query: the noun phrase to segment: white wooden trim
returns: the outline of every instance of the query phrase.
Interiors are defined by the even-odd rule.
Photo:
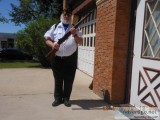
[[[78,69],[79,69],[84,72],[93,77],[94,65],[94,60],[95,44],[95,35],[96,35],[95,31],[96,15],[96,11],[94,11],[80,26],[81,32],[82,30],[83,44],[79,46],[78,47]]]

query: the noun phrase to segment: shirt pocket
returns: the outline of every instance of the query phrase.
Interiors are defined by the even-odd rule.
[[[53,35],[54,33],[55,39],[59,39],[63,37],[63,32],[62,28],[58,28],[54,31]]]

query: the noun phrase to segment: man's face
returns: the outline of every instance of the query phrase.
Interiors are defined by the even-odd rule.
[[[71,13],[62,13],[61,21],[66,24],[70,24],[71,22]]]
[[[71,20],[71,13],[63,13],[63,17],[66,22],[70,22]]]

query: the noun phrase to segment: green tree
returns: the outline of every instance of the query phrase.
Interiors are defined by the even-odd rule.
[[[0,12],[0,22],[6,23],[7,21],[8,23],[8,19],[7,19],[3,16],[2,15]],[[1,0],[0,1],[1,3]]]
[[[16,44],[18,48],[20,48],[25,51],[29,52],[33,54],[34,53],[33,50],[32,39],[30,35],[24,30],[21,30],[17,32],[16,37]]]
[[[60,12],[62,8],[62,0],[19,0],[20,4],[19,6],[15,5],[16,4],[11,4],[11,7],[12,9],[9,14],[11,17],[11,21],[18,25],[21,24],[26,24],[30,22],[31,21],[35,20],[40,17],[49,18],[59,18]]]
[[[8,22],[8,18],[7,20],[4,16],[2,16],[0,12],[0,22],[7,23]]]
[[[15,23],[16,25],[25,24],[26,26],[26,28],[25,29],[18,32],[16,36],[16,42],[18,47],[33,54],[40,62],[44,67],[48,67],[49,66],[49,62],[46,60],[45,55],[49,52],[49,48],[46,45],[44,39],[44,34],[51,26],[53,24],[57,22],[58,19],[59,21],[60,12],[62,8],[62,0],[18,0],[20,4],[18,6],[13,4],[11,4],[12,9],[9,14],[11,17],[11,21]]]
[[[46,46],[44,38],[44,34],[53,24],[54,23],[58,21],[55,19],[52,20],[43,18],[44,17],[41,17],[34,21],[30,22],[24,30],[18,32],[16,36],[16,38],[17,46],[25,51],[28,51],[34,55],[34,57],[38,58],[38,59],[42,65],[42,66],[47,67],[51,66],[50,65],[48,61],[46,60],[45,56],[49,51],[49,50],[48,46]]]

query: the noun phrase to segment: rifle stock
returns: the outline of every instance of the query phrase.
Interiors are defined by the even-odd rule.
[[[53,60],[54,57],[57,50],[55,49],[53,49],[50,51],[49,52],[46,56],[46,57],[49,61]],[[60,45],[62,43],[71,35],[71,33],[69,30],[62,38],[58,40],[58,44]],[[75,25],[72,27],[77,28],[78,28],[79,25],[90,15],[93,11],[94,10],[91,11],[84,17]]]
[[[48,52],[46,56],[47,60],[51,61],[54,57],[57,50],[56,49],[52,49],[52,50]]]

